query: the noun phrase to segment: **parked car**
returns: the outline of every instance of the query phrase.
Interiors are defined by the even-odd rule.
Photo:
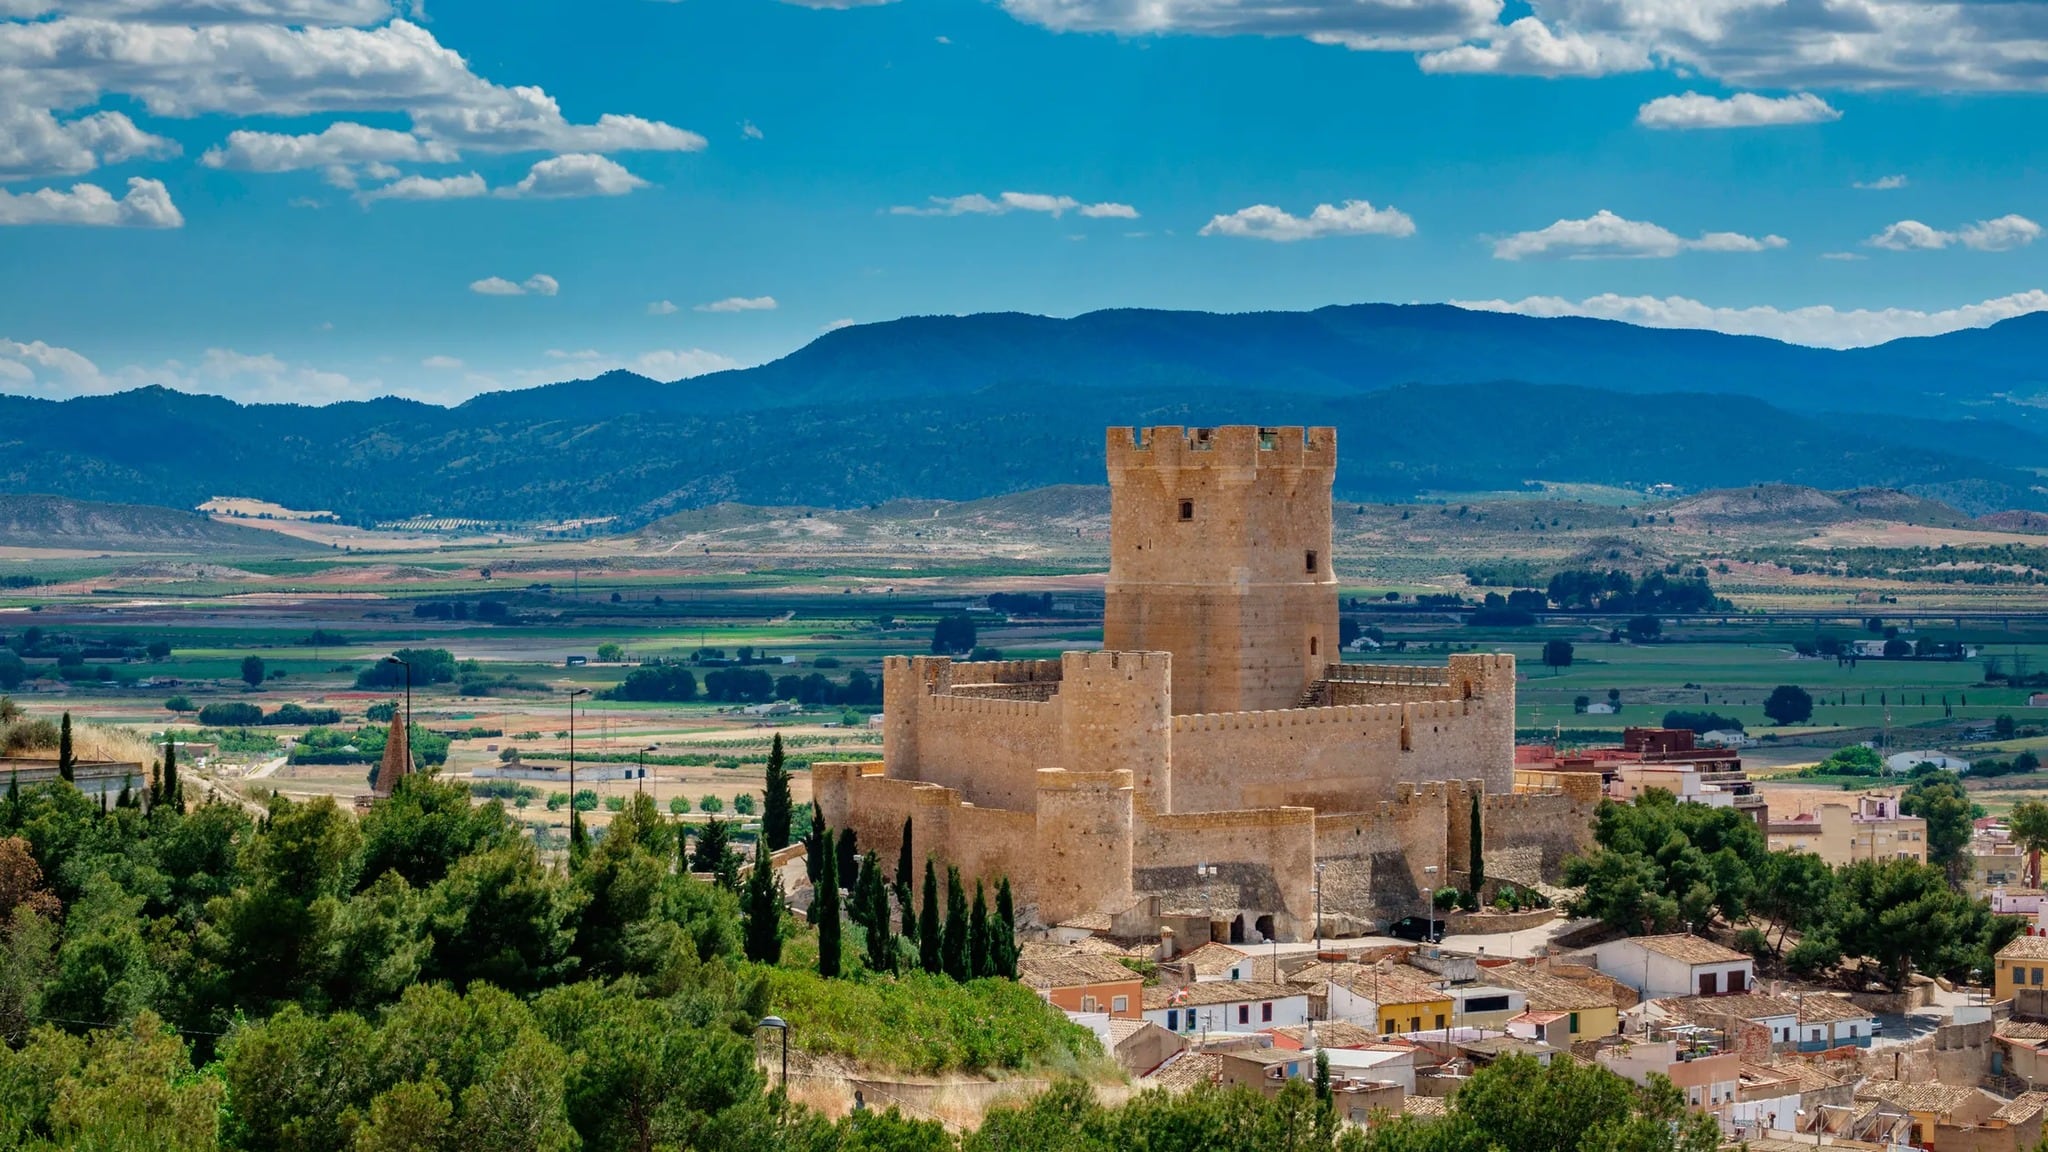
[[[1440,943],[1443,939],[1445,923],[1442,919],[1432,919],[1424,917],[1407,916],[1388,925],[1387,934],[1400,939],[1419,942]]]

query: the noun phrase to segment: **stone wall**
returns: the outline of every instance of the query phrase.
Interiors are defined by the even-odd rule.
[[[1139,893],[1160,895],[1168,912],[1202,910],[1211,899],[1220,919],[1228,908],[1252,912],[1246,928],[1254,928],[1256,915],[1273,913],[1275,930],[1285,939],[1296,939],[1313,918],[1312,894],[1316,817],[1312,809],[1281,809],[1147,816],[1138,823],[1132,885]],[[1219,874],[1206,885],[1195,873],[1196,864],[1215,864]]]
[[[891,778],[931,783],[956,790],[971,804],[1029,812],[1032,805],[1038,769],[1059,764],[1060,696],[1044,700],[994,698],[950,694],[952,682],[1000,668],[1015,669],[1020,676],[1052,662],[1003,662],[997,665],[961,665],[936,657],[891,657],[884,664],[885,763]]]
[[[1091,773],[1047,769],[1039,773],[1034,838],[1018,846],[1033,855],[1029,863],[1037,875],[1031,904],[1040,923],[1056,924],[1082,915],[1119,913],[1134,903],[1131,878],[1134,859],[1133,775],[1127,770]]]

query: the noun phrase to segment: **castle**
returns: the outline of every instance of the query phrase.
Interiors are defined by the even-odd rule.
[[[881,764],[815,764],[814,791],[825,821],[892,860],[908,819],[914,859],[929,855],[973,878],[1010,877],[1024,918],[1041,925],[1097,924],[1146,906],[1205,917],[1232,940],[1306,939],[1323,920],[1350,924],[1424,913],[1432,888],[1461,883],[1470,865],[1473,804],[1481,808],[1487,874],[1531,881],[1553,871],[1586,837],[1598,787],[1514,793],[1515,662],[1511,655],[1451,655],[1446,668],[1341,664],[1338,587],[1331,562],[1335,429],[1234,427],[1107,430],[1112,534],[1102,650],[1067,652],[1059,659],[965,663],[941,657],[890,657],[884,667],[884,754]]]

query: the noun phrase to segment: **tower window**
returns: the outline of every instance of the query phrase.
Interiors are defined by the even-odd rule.
[[[1305,564],[1306,572],[1310,574],[1314,574],[1318,572],[1319,562],[1319,557],[1317,551],[1313,550],[1308,550],[1305,555]]]
[[[1191,521],[1194,517],[1194,502],[1190,500],[1180,500],[1179,505],[1179,520],[1184,521]]]
[[[1318,655],[1319,637],[1310,637],[1309,655],[1313,657]]]

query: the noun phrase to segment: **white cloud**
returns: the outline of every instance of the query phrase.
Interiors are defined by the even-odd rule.
[[[532,384],[559,381],[566,369],[586,378],[621,369],[659,380],[676,380],[739,367],[740,363],[731,357],[697,348],[687,349],[657,349],[634,356],[623,356],[592,349],[570,351],[550,349],[545,354],[549,364],[515,374],[521,383]]]
[[[464,361],[458,358],[444,355],[434,355],[421,360],[422,367],[439,371],[458,370],[464,368]]]
[[[478,198],[489,194],[485,180],[477,172],[463,175],[440,178],[432,178],[416,175],[404,177],[392,183],[358,193],[355,198],[365,206],[383,200],[433,201]]]
[[[601,155],[578,153],[558,156],[535,163],[525,178],[512,187],[499,189],[497,195],[509,198],[566,198],[625,195],[648,184],[617,163]]]
[[[918,216],[1000,215],[1015,211],[1042,213],[1058,218],[1071,210],[1090,218],[1136,218],[1139,214],[1133,206],[1114,202],[1084,203],[1070,196],[1006,191],[994,199],[978,193],[950,197],[932,196],[927,206],[893,206],[888,211],[892,215]]]
[[[665,299],[648,304],[646,311],[648,315],[672,315],[679,311],[678,306],[671,301]]]
[[[37,341],[23,343],[0,337],[0,374],[9,380],[10,386],[42,394],[73,394],[111,390],[99,369],[90,359],[70,349]]]
[[[0,101],[0,181],[84,174],[100,166],[140,158],[176,155],[181,149],[176,142],[140,130],[127,115],[117,112],[100,112],[61,122],[50,111]]]
[[[856,325],[857,321],[851,318],[838,318],[822,326],[820,331],[827,332],[834,331]]]
[[[1626,40],[1609,36],[1558,35],[1538,17],[1523,17],[1495,31],[1481,43],[1465,44],[1426,54],[1418,61],[1423,71],[1431,73],[1478,74],[1502,73],[1556,77],[1595,77],[1617,72],[1641,71],[1651,66],[1647,50]]]
[[[742,122],[741,131],[743,138],[754,140],[764,139],[763,131],[750,120]]]
[[[1809,93],[1799,93],[1779,98],[1770,98],[1744,92],[1723,99],[1688,91],[1684,95],[1660,97],[1645,104],[1638,111],[1637,122],[1643,126],[1661,129],[1710,129],[1818,124],[1839,120],[1842,114],[1819,97]]]
[[[783,2],[796,6],[821,10],[846,10],[858,8],[880,6],[896,2],[896,0],[783,0]]]
[[[1716,252],[1753,252],[1786,247],[1786,239],[1771,234],[1758,239],[1732,232],[1708,232],[1690,241],[1654,223],[1628,220],[1604,209],[1584,220],[1560,220],[1542,229],[1514,234],[1494,242],[1493,257],[1512,261],[1533,258],[1595,259],[1600,258],[1669,258],[1689,250]]]
[[[1895,190],[1906,187],[1909,179],[1903,175],[1888,175],[1869,182],[1857,182],[1852,186],[1860,190]]]
[[[1003,0],[1004,9],[1020,20],[1058,30],[1111,32],[1129,35],[1180,33],[1216,35],[1298,36],[1359,49],[1416,50],[1449,47],[1497,26],[1500,0],[1329,0],[1325,2],[1278,3],[1260,0]]]
[[[1852,262],[1865,260],[1868,258],[1858,253],[1843,251],[1821,253],[1820,259],[1829,261],[1842,262]]]
[[[1542,317],[1580,316],[1623,321],[1648,327],[1705,329],[1727,333],[1760,336],[1817,347],[1844,348],[1868,346],[1904,337],[1929,336],[1967,328],[1982,327],[2023,314],[2048,311],[2048,292],[2034,290],[1932,313],[1910,309],[1842,310],[1823,305],[1786,309],[1764,306],[1741,308],[1714,307],[1689,298],[1603,295],[1575,302],[1556,297],[1533,297],[1519,301],[1453,301],[1458,307]]]
[[[410,133],[344,121],[332,124],[318,133],[295,135],[239,130],[230,133],[224,144],[207,150],[200,162],[210,168],[269,173],[316,169],[325,170],[330,184],[353,189],[362,175],[390,180],[385,174],[393,163],[450,163],[460,159],[459,151],[444,142],[425,140]]]
[[[1254,238],[1283,242],[1344,235],[1378,235],[1404,237],[1412,235],[1416,229],[1411,217],[1391,206],[1381,209],[1363,200],[1348,200],[1340,207],[1325,203],[1317,205],[1307,217],[1297,217],[1275,206],[1263,204],[1253,205],[1226,215],[1217,215],[1201,228],[1199,234]]]
[[[54,13],[70,16],[146,22],[199,25],[235,23],[258,23],[292,25],[367,25],[381,23],[395,14],[391,0],[0,0],[0,18],[30,19]]]
[[[0,225],[73,225],[114,227],[179,228],[185,223],[163,183],[154,179],[130,178],[126,195],[117,200],[101,186],[81,183],[73,186],[68,192],[50,188],[14,195],[0,189]]]
[[[750,298],[732,297],[695,306],[695,311],[713,313],[731,313],[747,311],[763,311],[777,309],[778,303],[771,295]]]
[[[536,274],[521,282],[515,282],[501,277],[493,276],[473,282],[469,287],[473,293],[490,296],[512,296],[535,295],[553,297],[559,293],[559,283],[554,277],[544,274]]]
[[[209,348],[195,367],[173,360],[152,366],[132,365],[108,373],[79,352],[37,341],[25,344],[0,337],[0,377],[17,390],[53,397],[106,393],[158,383],[184,391],[227,394],[241,400],[308,403],[367,398],[386,391],[376,380],[358,381],[346,375],[286,361],[271,354],[245,354],[231,349]]]
[[[2042,233],[2041,225],[2025,217],[2011,214],[2003,217],[1968,224],[1954,231],[1939,230],[1917,220],[1903,220],[1890,225],[1865,241],[1866,246],[1894,251],[1939,250],[1959,244],[1978,251],[1993,252],[2012,250],[2032,244]]]

